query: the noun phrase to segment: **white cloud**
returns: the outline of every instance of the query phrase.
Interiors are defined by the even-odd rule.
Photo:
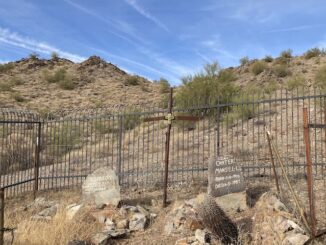
[[[168,32],[169,32],[169,30],[166,25],[165,25],[159,20],[154,16],[137,3],[136,0],[126,0],[124,1],[139,13],[139,14],[148,19],[154,23],[162,29]]]
[[[57,52],[60,57],[66,58],[75,62],[80,62],[86,59],[86,58],[73,53],[67,52],[46,43],[38,41],[11,31],[9,29],[1,28],[0,26],[0,42],[1,42],[14,46],[29,50],[35,52],[41,53],[49,55],[53,52]]]
[[[11,61],[3,60],[0,59],[0,64],[10,63],[9,62]]]
[[[275,29],[262,32],[265,33],[271,33],[286,32],[299,31],[313,28],[322,26],[320,25],[300,25],[302,26],[297,26],[285,28]]]

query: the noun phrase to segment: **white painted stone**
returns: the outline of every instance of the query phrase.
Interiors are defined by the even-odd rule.
[[[108,205],[110,204],[116,206],[118,205],[121,199],[119,181],[118,177],[112,169],[106,167],[104,168],[100,168],[96,170],[91,174],[87,176],[86,180],[83,182],[82,189],[83,197],[89,200],[93,200],[97,206],[104,204]]]

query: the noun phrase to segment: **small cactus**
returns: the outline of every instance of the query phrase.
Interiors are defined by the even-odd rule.
[[[236,225],[225,213],[222,209],[218,206],[213,197],[206,195],[204,199],[201,204],[197,207],[197,211],[198,215],[205,227],[211,231],[213,235],[217,236],[223,244],[228,244],[237,243],[238,237],[238,230]]]

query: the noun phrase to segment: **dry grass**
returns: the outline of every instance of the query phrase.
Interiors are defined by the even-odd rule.
[[[6,227],[18,227],[17,232],[15,235],[14,244],[18,245],[22,244],[26,245],[30,244],[37,245],[67,244],[71,240],[77,239],[82,240],[89,240],[91,236],[95,234],[100,228],[100,224],[88,213],[89,209],[86,207],[81,210],[72,220],[67,219],[66,214],[66,206],[79,199],[79,193],[72,191],[64,191],[66,192],[51,193],[49,199],[53,201],[53,197],[59,197],[62,201],[57,213],[51,221],[40,221],[31,219],[31,216],[39,212],[42,208],[33,205],[27,208],[21,207],[22,201],[16,198],[8,201],[5,216]],[[29,198],[30,200],[22,203],[29,203],[33,201]]]
[[[66,211],[63,207],[53,219],[49,222],[26,220],[20,223],[18,227],[19,231],[15,239],[15,244],[38,244],[43,245],[66,244],[70,241],[75,239],[82,240],[89,240],[92,235],[99,229],[100,224],[95,221],[85,210],[79,214],[78,214],[76,218],[72,220],[67,219],[66,215]]]

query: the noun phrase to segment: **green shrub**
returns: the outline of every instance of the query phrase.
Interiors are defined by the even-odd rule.
[[[222,103],[230,100],[230,98],[236,90],[236,88],[233,82],[236,78],[234,72],[228,69],[221,70],[216,62],[212,64],[208,64],[204,67],[204,71],[200,73],[193,76],[184,77],[182,80],[183,84],[177,91],[175,99],[176,101],[176,106],[180,108],[184,108],[189,106],[204,105],[215,105],[219,102]]]
[[[93,125],[97,133],[101,134],[102,135],[117,132],[118,130],[117,125],[112,125],[112,122],[108,121],[96,120]]]
[[[59,87],[65,90],[71,90],[75,89],[76,86],[74,82],[71,77],[67,76],[62,80],[60,80],[58,84],[59,84]]]
[[[274,62],[275,65],[287,65],[289,63],[289,59],[284,57],[279,57],[275,59]]]
[[[263,60],[268,63],[273,61],[273,57],[269,55],[266,55]]]
[[[33,60],[37,60],[39,58],[39,54],[38,54],[34,52],[30,54],[29,57],[29,58]]]
[[[315,76],[315,82],[317,86],[323,89],[325,89],[326,87],[326,65],[325,65],[321,67],[317,72]]]
[[[60,125],[55,125],[47,136],[48,140],[47,144],[51,147],[52,154],[60,156],[65,154],[74,149],[76,149],[80,147],[83,133],[82,132],[83,129],[73,122],[71,121],[69,122],[65,122]]]
[[[279,84],[274,80],[270,80],[266,81],[266,82],[263,88],[263,92],[264,94],[268,94],[268,95],[274,92],[278,89],[279,89]]]
[[[4,64],[0,64],[0,73],[4,73],[10,71],[12,68],[13,70],[14,64],[12,63],[6,63]]]
[[[16,86],[23,85],[25,83],[23,79],[20,77],[15,76],[13,77],[9,80],[9,83]]]
[[[243,121],[251,119],[256,116],[257,104],[249,103],[255,100],[259,99],[259,97],[253,93],[249,92],[253,88],[247,88],[243,93],[233,97],[232,102],[238,104],[238,105],[233,106],[227,110],[227,111],[223,116],[223,120],[226,125],[226,126],[230,127],[234,126],[236,122],[240,120]]]
[[[249,63],[250,61],[248,57],[246,56],[244,57],[239,60],[241,66],[243,66]]]
[[[311,59],[311,58],[320,56],[322,53],[322,51],[318,48],[311,48],[313,49],[309,49],[304,55],[305,59]]]
[[[305,84],[305,80],[303,76],[297,75],[292,77],[287,81],[287,82],[286,86],[288,90],[291,90],[289,91],[296,89],[300,87],[303,87]]]
[[[67,90],[72,90],[76,87],[72,76],[68,73],[67,73],[66,69],[61,68],[57,70],[52,74],[48,72],[50,71],[45,71],[43,74],[45,80],[50,83],[56,83],[58,84],[60,88]]]
[[[59,59],[59,57],[58,53],[54,52],[52,52],[51,55],[51,59],[55,61]]]
[[[125,85],[129,85],[134,86],[139,85],[140,81],[138,76],[129,76],[125,81]]]
[[[17,102],[25,102],[26,101],[24,97],[18,92],[16,92],[12,94],[13,99]]]
[[[161,79],[158,81],[160,88],[160,93],[165,94],[163,93],[168,93],[170,90],[170,83],[168,82],[169,81],[163,78],[159,78]]]
[[[0,82],[0,92],[10,92],[14,89],[12,89],[13,85],[9,82],[8,81],[4,82]]]
[[[50,74],[49,71],[45,71],[43,75],[44,75],[45,80],[50,83],[56,83],[60,82],[60,81],[65,79],[67,75],[67,71],[65,69],[61,68],[57,70],[56,70],[54,74]]]
[[[131,130],[135,128],[137,126],[142,122],[140,112],[140,110],[131,108],[128,108],[122,115],[121,119],[122,121],[122,125],[125,130]]]
[[[285,77],[291,75],[292,73],[286,65],[277,65],[273,67],[273,73],[278,77]]]
[[[257,75],[263,72],[267,67],[266,63],[263,61],[258,61],[254,62],[251,66],[251,72],[255,75]]]
[[[294,52],[290,49],[286,49],[288,50],[285,50],[280,53],[280,57],[287,58],[288,59],[292,58],[292,53]]]

